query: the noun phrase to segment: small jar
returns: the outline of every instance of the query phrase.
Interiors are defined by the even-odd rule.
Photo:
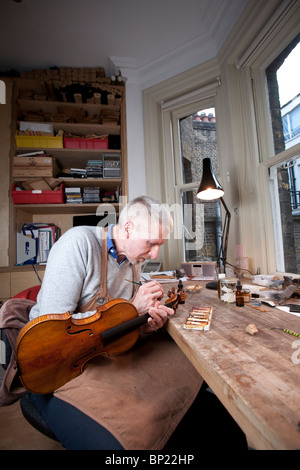
[[[244,305],[244,297],[242,289],[242,286],[239,280],[238,279],[236,286],[235,298],[236,306],[241,307],[245,306]]]
[[[220,298],[221,283],[221,279],[224,279],[225,278],[225,274],[219,274],[218,277],[218,281],[217,285],[218,291],[218,297]]]
[[[220,279],[220,300],[226,303],[235,303],[235,291],[237,280],[235,277],[229,278],[225,277],[225,278]]]
[[[244,303],[248,303],[250,302],[251,294],[250,290],[248,289],[242,289],[242,291],[244,298]]]

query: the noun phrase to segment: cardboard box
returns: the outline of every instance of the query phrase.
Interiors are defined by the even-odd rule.
[[[19,156],[15,156],[13,160],[13,177],[55,177],[59,170],[55,158],[51,156],[45,155],[47,156],[31,156],[27,157]]]
[[[44,190],[51,191],[52,189],[50,185],[48,183],[45,178],[35,178],[28,181],[23,181],[22,180],[21,185],[25,190],[30,190],[28,191],[35,190]]]

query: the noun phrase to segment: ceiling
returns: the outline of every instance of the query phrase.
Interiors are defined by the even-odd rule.
[[[12,69],[23,71],[54,66],[90,67],[103,66],[108,74],[112,72],[111,63],[148,73],[154,67],[164,69],[166,75],[175,74],[215,57],[247,4],[249,0],[50,0],[1,0],[0,5],[1,28],[0,33],[0,71]]]

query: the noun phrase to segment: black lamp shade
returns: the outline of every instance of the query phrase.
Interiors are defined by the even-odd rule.
[[[197,193],[197,197],[202,200],[212,200],[220,198],[224,195],[224,191],[222,187],[216,178],[213,171],[211,162],[211,158],[203,158],[203,171],[202,180],[199,186]]]

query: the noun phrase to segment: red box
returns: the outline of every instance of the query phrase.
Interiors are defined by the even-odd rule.
[[[26,191],[28,190],[19,191],[15,190],[16,186],[14,183],[12,186],[11,193],[14,204],[60,204],[64,203],[64,186],[62,183],[59,190],[38,190]]]
[[[108,149],[108,136],[103,137],[105,138],[72,138],[64,137],[64,148],[71,149]]]

